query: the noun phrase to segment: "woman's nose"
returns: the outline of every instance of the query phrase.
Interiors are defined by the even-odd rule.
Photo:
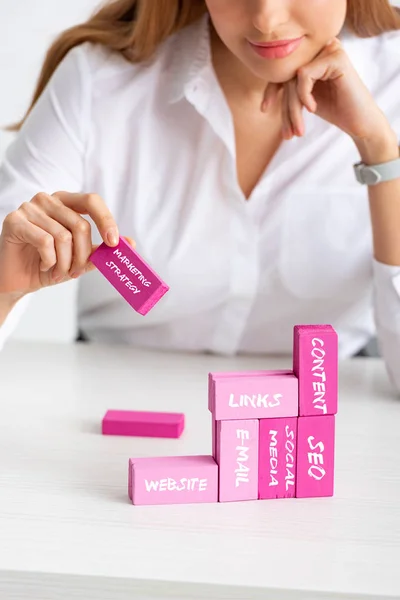
[[[282,39],[286,30],[286,34],[288,33],[286,24],[290,21],[290,2],[287,0],[248,0],[252,11],[252,22],[255,28],[262,33],[267,39],[264,41],[272,41],[275,39]]]

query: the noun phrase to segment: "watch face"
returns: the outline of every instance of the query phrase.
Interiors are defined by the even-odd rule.
[[[381,180],[381,176],[377,171],[370,167],[366,167],[363,171],[363,176],[364,180],[367,185],[373,185],[377,184]]]

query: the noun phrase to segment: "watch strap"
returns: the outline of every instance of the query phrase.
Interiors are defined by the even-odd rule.
[[[362,162],[355,164],[354,169],[357,181],[364,185],[376,185],[382,182],[393,180],[400,177],[400,158],[391,161],[375,165],[366,165]]]

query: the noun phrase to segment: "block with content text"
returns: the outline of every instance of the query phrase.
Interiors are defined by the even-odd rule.
[[[299,325],[294,327],[293,340],[293,370],[299,381],[299,416],[307,416],[336,414],[338,407],[338,335],[331,325]]]

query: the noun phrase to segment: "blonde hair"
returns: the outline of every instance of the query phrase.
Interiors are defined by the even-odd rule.
[[[5,129],[9,131],[18,131],[40,96],[58,65],[72,48],[87,41],[104,45],[111,50],[118,52],[131,62],[142,62],[151,58],[160,44],[172,34],[200,18],[206,11],[205,0],[112,0],[96,10],[87,21],[65,30],[56,38],[47,51],[28,110],[21,121]],[[400,10],[391,6],[389,0],[348,0],[346,24],[351,31],[360,37],[372,37],[388,31],[400,29]]]

